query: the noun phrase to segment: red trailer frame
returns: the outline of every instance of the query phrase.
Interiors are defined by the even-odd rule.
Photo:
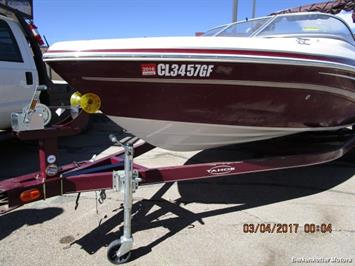
[[[39,171],[32,173],[0,181],[0,213],[4,213],[27,203],[65,194],[114,188],[113,179],[113,171],[124,170],[124,147],[114,154],[93,162],[89,161],[75,162],[58,167],[58,171],[54,176],[48,175],[48,169],[54,166],[53,162],[49,164],[48,157],[57,155],[57,137],[71,135],[80,132],[81,124],[86,122],[87,116],[83,115],[67,124],[42,130],[19,132],[17,136],[22,140],[39,139]],[[321,164],[338,159],[354,147],[355,143],[355,134],[347,131],[347,136],[337,136],[339,144],[330,148],[324,149],[329,140],[319,144],[316,150],[307,145],[307,150],[301,148],[297,153],[286,154],[293,147],[288,147],[286,153],[280,155],[232,162],[228,161],[176,166],[153,168],[147,168],[138,164],[133,163],[133,170],[137,172],[140,179],[140,185],[181,181],[216,177],[277,170]],[[134,158],[149,151],[155,147],[140,140],[133,145],[133,141],[138,139],[130,139],[134,152]],[[21,193],[37,188],[41,195],[27,201],[21,201]]]

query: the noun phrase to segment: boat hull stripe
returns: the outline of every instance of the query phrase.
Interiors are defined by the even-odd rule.
[[[167,49],[105,49],[77,50],[51,50],[47,51],[48,55],[47,59],[53,57],[49,54],[72,53],[76,53],[76,57],[80,57],[80,53],[145,53],[170,54],[198,54],[231,55],[259,56],[274,57],[282,57],[302,59],[315,60],[335,62],[347,64],[351,65],[355,65],[355,60],[342,58],[323,56],[304,54],[285,52],[266,51],[244,50],[234,50],[200,49]]]
[[[155,78],[124,78],[102,77],[82,77],[83,80],[93,81],[116,82],[126,82],[159,83],[187,84],[196,84],[219,85],[244,86],[265,87],[279,88],[290,89],[288,88],[307,90],[311,90],[323,92],[327,92],[345,97],[351,101],[355,101],[355,93],[349,92],[351,91],[343,90],[338,88],[320,85],[299,83],[276,82],[264,81],[238,80],[221,80],[205,79],[207,80],[199,79],[177,79]]]

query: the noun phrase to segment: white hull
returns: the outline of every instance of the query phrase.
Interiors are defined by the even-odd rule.
[[[110,119],[129,132],[155,146],[169,150],[182,151],[192,151],[201,150],[239,143],[243,143],[274,138],[280,137],[293,134],[307,131],[334,130],[345,127],[313,129],[314,128],[278,128],[237,126],[181,122],[156,120],[110,116]]]

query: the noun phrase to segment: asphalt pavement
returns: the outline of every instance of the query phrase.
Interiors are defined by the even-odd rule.
[[[156,185],[141,186],[134,195],[133,218],[132,222],[134,241],[131,261],[126,265],[355,265],[355,151],[340,160],[322,165],[269,172]],[[4,215],[0,216],[0,265],[111,265],[106,258],[107,246],[121,235],[123,216],[121,194],[107,190],[107,198],[103,204],[97,203],[97,192],[82,193],[76,211],[75,206],[76,194],[56,197],[26,205]],[[123,134],[120,128],[102,115],[93,116],[88,130],[79,136],[66,137],[60,140],[59,157],[61,163],[90,159],[95,154],[102,156],[110,154],[116,150],[107,137],[111,133]],[[36,142],[21,142],[17,140],[8,140],[0,144],[0,180],[37,170]],[[244,155],[236,146],[211,150],[186,153],[155,149],[137,158],[137,162],[149,167],[187,164]]]

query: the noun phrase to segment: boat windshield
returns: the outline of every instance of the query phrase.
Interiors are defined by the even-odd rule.
[[[320,13],[301,13],[295,14],[277,15],[273,17],[265,17],[238,22],[217,27],[206,32],[203,36],[239,37],[289,37],[299,36],[335,38],[345,40],[353,44],[354,42],[354,37],[349,27],[340,19],[332,15]]]
[[[224,26],[220,26],[209,30],[202,35],[203,36],[214,36],[227,26],[228,25],[222,25]]]
[[[253,35],[256,31],[270,19],[270,17],[264,17],[266,18],[262,18],[244,21],[218,27],[210,30],[206,32],[203,36],[211,36],[232,37],[249,37]]]
[[[284,15],[275,17],[266,27],[256,34],[256,36],[278,36],[283,35],[284,38],[286,34],[287,35],[303,35],[310,36],[312,35],[321,37],[322,35],[325,37],[332,37],[344,39],[352,43],[354,40],[351,32],[344,22],[337,18],[326,14],[310,13],[311,14]]]

